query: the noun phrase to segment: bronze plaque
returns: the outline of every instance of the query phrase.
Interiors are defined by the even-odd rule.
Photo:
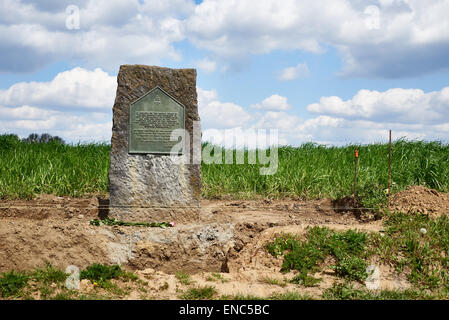
[[[171,141],[171,134],[175,129],[185,129],[184,120],[184,106],[166,92],[160,88],[156,87],[130,105],[130,112],[129,117],[130,121],[129,130],[129,153],[164,154],[172,154],[172,148],[181,142],[181,137],[176,136],[177,140]],[[176,150],[178,155],[183,154],[183,146],[180,150]]]

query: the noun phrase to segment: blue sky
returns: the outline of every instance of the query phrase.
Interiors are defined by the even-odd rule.
[[[95,1],[67,0],[0,0],[0,133],[10,132],[25,136],[32,132],[56,134],[71,142],[86,141],[109,141],[112,127],[112,106],[115,96],[117,70],[121,64],[144,64],[178,68],[196,68],[198,72],[197,85],[200,115],[205,139],[212,139],[213,129],[255,130],[260,129],[279,129],[280,143],[295,145],[310,141],[328,144],[363,143],[386,141],[388,130],[393,129],[393,137],[449,141],[449,21],[449,0],[317,0],[313,2],[302,0],[203,0],[106,0]]]

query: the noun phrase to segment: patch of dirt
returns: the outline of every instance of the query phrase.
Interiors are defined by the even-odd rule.
[[[44,266],[48,263],[63,270],[72,264],[82,269],[93,263],[120,264],[126,269],[135,271],[142,281],[148,282],[145,288],[127,288],[131,292],[126,298],[177,299],[188,287],[212,285],[220,295],[249,295],[266,297],[276,293],[299,290],[297,286],[286,282],[294,276],[294,272],[284,274],[280,273],[282,258],[275,259],[264,248],[264,244],[279,233],[288,232],[302,235],[310,226],[324,226],[337,230],[355,229],[376,232],[382,231],[382,222],[354,212],[346,200],[340,203],[327,199],[308,201],[288,199],[284,200],[203,200],[200,219],[183,223],[177,223],[175,227],[166,229],[117,226],[90,226],[89,220],[105,216],[108,200],[95,197],[76,199],[52,196],[41,196],[36,199],[27,201],[0,201],[0,272],[15,270],[28,270]],[[317,287],[301,289],[301,293],[306,293],[317,297],[337,280],[332,270],[325,270],[316,276],[324,279]],[[180,282],[174,274],[179,271],[191,274],[192,284],[188,286]],[[382,285],[390,288],[392,282],[397,281],[389,272],[383,272]],[[88,293],[93,290],[90,284],[83,282],[81,291]]]
[[[394,194],[391,198],[389,209],[393,211],[397,211],[406,213],[413,212],[417,212],[425,214],[428,214],[433,217],[436,217],[449,214],[449,194],[438,192],[438,191],[421,186],[412,186],[401,192]]]
[[[108,200],[95,197],[85,198],[72,198],[43,195],[33,200],[0,201],[0,273],[11,269],[23,270],[44,266],[47,262],[64,270],[69,264],[83,268],[92,263],[114,263],[126,265],[135,270],[141,270],[149,268],[171,273],[181,270],[193,273],[203,271],[227,271],[226,260],[230,251],[238,252],[265,230],[273,227],[308,224],[318,225],[322,224],[351,225],[359,221],[351,212],[337,213],[330,200],[307,201],[287,200],[215,201],[203,200],[200,220],[177,224],[175,228],[168,229],[115,226],[89,226],[89,220],[104,216]]]

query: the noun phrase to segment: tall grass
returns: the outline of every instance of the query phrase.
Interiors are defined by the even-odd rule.
[[[203,194],[207,197],[219,197],[226,194],[242,197],[252,197],[256,194],[268,197],[275,197],[298,196],[306,198],[320,198],[324,197],[339,198],[353,194],[354,184],[354,150],[359,149],[357,194],[367,206],[373,205],[386,200],[386,190],[388,186],[388,156],[389,152],[387,144],[351,145],[340,147],[328,147],[310,143],[296,147],[285,147],[279,148],[279,167],[276,174],[269,176],[264,176],[259,174],[260,165],[241,165],[203,164],[202,168],[203,178]],[[449,191],[449,145],[438,142],[429,142],[397,140],[392,147],[392,171],[393,191],[401,190],[410,185],[423,185],[442,191]]]
[[[109,155],[110,146],[106,144],[88,144],[66,145],[55,142],[49,143],[26,143],[5,135],[0,137],[0,198],[30,198],[37,194],[54,194],[60,196],[66,195],[75,197],[95,193],[107,193],[108,185]]]
[[[375,205],[385,200],[388,183],[388,144],[352,145],[341,147],[327,147],[309,143],[296,147],[279,147],[279,166],[276,174],[266,176],[260,175],[261,164],[247,164],[247,159],[244,165],[232,164],[202,164],[203,196],[207,198],[218,198],[228,195],[237,198],[252,198],[256,196],[270,197],[339,198],[352,194],[354,181],[354,150],[359,149],[358,186],[358,194],[366,206]],[[80,196],[92,193],[106,193],[108,189],[109,156],[110,146],[106,144],[89,144],[67,145],[56,143],[28,144],[4,135],[0,139],[0,198],[26,198],[42,193],[59,195]],[[423,185],[449,193],[449,145],[437,142],[408,141],[400,140],[393,143],[392,156],[392,169],[393,191],[401,190],[410,185]],[[246,151],[245,159],[249,156]]]

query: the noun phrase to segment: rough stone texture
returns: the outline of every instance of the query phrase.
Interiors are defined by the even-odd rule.
[[[111,143],[109,181],[110,193],[110,208],[109,215],[118,219],[129,221],[190,221],[199,215],[201,195],[201,161],[192,162],[194,144],[192,140],[194,121],[199,121],[196,86],[196,69],[172,69],[152,66],[136,65],[122,65],[118,75],[118,84],[116,98],[113,108],[113,130]],[[185,129],[190,133],[190,152],[188,164],[177,163],[172,156],[148,154],[129,154],[128,136],[129,132],[129,112],[130,104],[158,85],[185,106]]]

